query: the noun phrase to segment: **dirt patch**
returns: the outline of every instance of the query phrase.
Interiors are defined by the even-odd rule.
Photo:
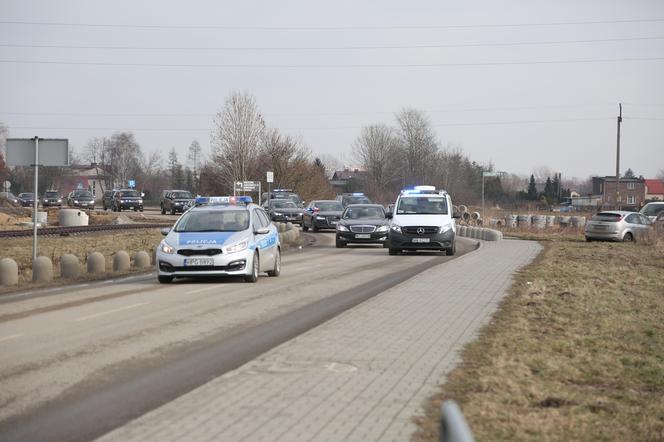
[[[664,250],[658,242],[630,244],[622,243],[586,243],[575,237],[558,236],[542,242],[545,249],[536,261],[518,274],[508,296],[501,305],[491,324],[482,331],[478,339],[464,349],[462,364],[449,375],[441,390],[426,406],[426,416],[416,419],[419,429],[414,441],[438,441],[439,407],[443,400],[452,399],[458,402],[477,440],[503,441],[524,440],[567,440],[584,441],[607,440],[664,440],[664,282]]]

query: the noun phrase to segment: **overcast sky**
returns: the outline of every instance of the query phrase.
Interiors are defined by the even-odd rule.
[[[269,1],[66,1],[2,0],[0,10],[0,120],[9,127],[11,137],[66,137],[79,150],[89,138],[131,129],[145,152],[178,150],[182,161],[189,143],[197,138],[208,153],[212,119],[231,90],[246,90],[254,95],[269,125],[302,138],[315,155],[332,155],[354,165],[351,146],[362,126],[378,122],[394,124],[394,113],[406,106],[427,112],[442,144],[459,147],[476,162],[493,162],[497,170],[526,174],[545,166],[566,176],[614,175],[618,103],[623,101],[621,172],[629,168],[649,178],[664,168],[664,1],[421,1]]]

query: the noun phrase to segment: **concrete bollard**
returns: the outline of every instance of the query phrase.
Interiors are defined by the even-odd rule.
[[[33,282],[38,282],[42,283],[51,282],[53,279],[53,266],[51,261],[48,257],[44,256],[39,256],[36,260],[33,265]]]
[[[87,272],[93,274],[97,274],[106,272],[106,264],[105,257],[99,252],[94,252],[89,254],[87,258]]]
[[[150,257],[148,253],[144,251],[140,251],[134,254],[133,264],[135,268],[141,269],[145,268],[150,267]]]
[[[490,229],[484,229],[482,236],[482,239],[486,241],[498,241],[502,239],[502,232],[496,230]]]
[[[125,251],[117,251],[113,256],[113,272],[126,272],[130,270],[130,259],[129,254]]]
[[[4,258],[0,260],[0,286],[18,285],[18,268],[17,263],[12,259],[8,258]]]
[[[78,257],[72,254],[65,254],[60,257],[60,277],[68,279],[77,278],[80,273],[80,267]]]
[[[286,231],[294,230],[295,228],[295,227],[292,222],[287,222],[286,225]]]
[[[286,230],[286,224],[284,223],[277,223],[277,226],[278,232],[285,232]]]
[[[457,230],[458,235],[462,237],[464,237],[466,236],[466,232],[467,230],[466,226],[459,226]]]

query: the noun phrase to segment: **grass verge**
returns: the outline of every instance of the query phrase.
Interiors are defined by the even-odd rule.
[[[551,440],[595,441],[599,440],[664,441],[664,249],[663,244],[586,243],[574,238],[555,238],[542,242],[544,249],[537,260],[518,274],[510,292],[492,321],[464,351],[461,365],[449,375],[440,392],[428,402],[425,417],[416,419],[419,429],[412,439],[418,441],[438,441],[439,409],[443,400],[453,399],[457,401],[478,441]]]

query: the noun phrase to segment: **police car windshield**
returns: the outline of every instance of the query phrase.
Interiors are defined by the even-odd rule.
[[[372,202],[365,196],[345,196],[343,201],[347,204],[369,204]]]
[[[271,207],[276,208],[284,209],[285,208],[297,208],[296,204],[289,200],[285,200],[287,201],[271,201],[270,203]]]
[[[174,198],[191,199],[193,199],[191,193],[187,192],[174,192]]]
[[[447,202],[445,197],[438,196],[416,197],[403,196],[400,199],[397,209],[397,214],[433,214],[437,215],[442,214],[447,214],[448,212]]]
[[[384,210],[380,207],[348,207],[343,215],[343,219],[367,219],[376,220],[385,219],[385,215]]]
[[[177,232],[213,232],[236,231],[242,231],[248,229],[249,225],[249,212],[245,210],[197,210],[185,213],[178,222],[174,230]]]

